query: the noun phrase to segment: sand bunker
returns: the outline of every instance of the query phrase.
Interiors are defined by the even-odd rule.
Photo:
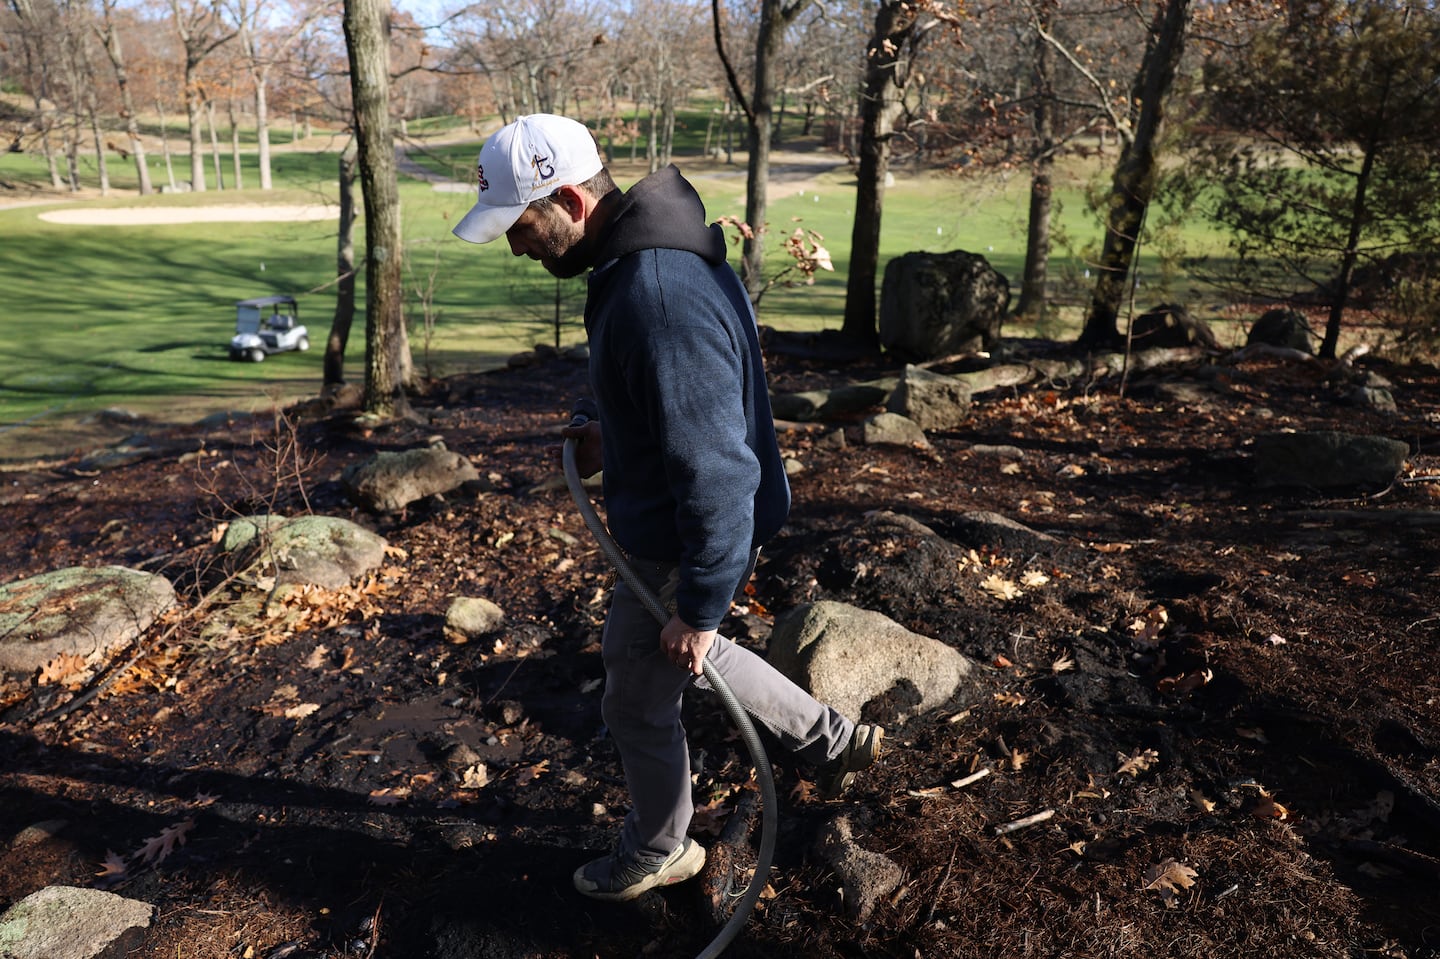
[[[306,221],[332,219],[338,216],[338,208],[321,204],[311,205],[246,205],[183,207],[81,207],[53,210],[39,214],[39,218],[48,222],[72,225],[154,225],[217,222]]]

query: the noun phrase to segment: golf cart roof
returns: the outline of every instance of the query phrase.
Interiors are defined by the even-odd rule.
[[[244,300],[235,302],[237,307],[251,306],[257,308],[281,304],[293,306],[297,303],[292,295],[273,295]]]

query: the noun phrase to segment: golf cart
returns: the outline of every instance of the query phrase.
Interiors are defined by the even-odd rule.
[[[298,323],[298,307],[293,296],[276,295],[239,301],[236,304],[236,332],[229,345],[229,354],[232,359],[260,362],[269,354],[293,350],[309,350],[308,330]]]

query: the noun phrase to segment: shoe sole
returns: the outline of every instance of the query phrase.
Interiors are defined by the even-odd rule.
[[[862,752],[868,759],[861,765],[854,766],[846,771],[837,782],[830,784],[830,788],[821,791],[821,799],[832,800],[839,798],[853,782],[856,774],[874,765],[881,753],[885,731],[882,726],[872,725],[864,727],[857,725],[855,735],[859,735],[862,728],[868,729],[868,736],[854,752]]]
[[[583,867],[575,873],[574,880],[577,891],[590,898],[610,902],[626,902],[638,898],[650,890],[672,885],[688,880],[698,874],[704,866],[707,857],[703,845],[686,839],[687,849],[676,861],[660,871],[630,886],[614,892],[604,892],[597,889],[582,888],[582,884],[589,882],[582,877]]]

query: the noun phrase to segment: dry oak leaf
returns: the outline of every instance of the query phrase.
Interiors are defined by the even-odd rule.
[[[61,682],[84,669],[85,662],[84,658],[72,653],[65,652],[58,655],[43,666],[40,671],[38,681],[39,685],[47,685]]]
[[[103,882],[113,882],[125,877],[127,873],[125,859],[112,851],[107,850],[106,857],[102,862],[100,871],[93,874]]]
[[[1170,859],[1153,866],[1146,870],[1144,889],[1157,892],[1161,897],[1167,908],[1174,908],[1179,892],[1194,886],[1198,873],[1189,866]]]
[[[159,864],[172,853],[177,845],[184,845],[186,836],[195,826],[194,819],[186,819],[162,830],[159,835],[148,840],[134,855],[148,863]]]
[[[1050,581],[1050,577],[1044,573],[1037,570],[1031,570],[1024,573],[1021,577],[1021,585],[1027,588],[1036,588],[1045,585]]]
[[[992,574],[979,584],[981,588],[995,598],[1005,601],[1011,600],[1021,595],[1021,590],[1015,583],[997,574]]]
[[[1142,772],[1146,771],[1159,760],[1159,753],[1151,747],[1130,757],[1119,753],[1120,766],[1117,771],[1117,775],[1130,775],[1136,777]]]
[[[387,788],[372,790],[368,796],[368,800],[371,804],[379,806],[392,806],[400,804],[408,797],[410,791],[407,787]]]
[[[479,763],[466,768],[463,773],[460,784],[460,789],[478,790],[489,784],[490,780],[487,766],[483,763]]]
[[[528,784],[548,772],[549,760],[547,759],[533,765],[524,768],[520,770],[517,776],[517,785],[523,786]]]
[[[994,698],[998,703],[1014,707],[1018,707],[1024,705],[1027,700],[1022,694],[1011,691],[1005,691],[994,694]]]

